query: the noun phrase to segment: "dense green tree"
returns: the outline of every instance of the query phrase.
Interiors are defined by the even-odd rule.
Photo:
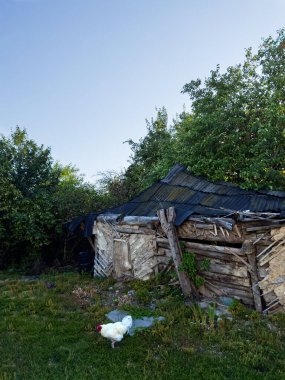
[[[58,226],[60,228],[61,223],[71,219],[76,216],[86,214],[95,210],[99,211],[109,206],[107,194],[97,190],[96,185],[85,181],[84,176],[80,174],[78,169],[71,165],[61,166],[58,162],[55,166],[55,170],[60,172],[59,181],[56,191],[54,195],[53,201],[56,206],[56,215],[59,221]]]
[[[140,139],[137,143],[130,139],[127,141],[130,146],[132,153],[130,157],[130,164],[125,173],[125,182],[128,188],[130,188],[130,196],[133,196],[143,189],[165,176],[171,166],[175,163],[174,146],[174,138],[172,128],[168,126],[168,117],[166,109],[164,107],[157,110],[157,114],[155,119],[147,120],[147,133],[145,137]]]
[[[125,202],[130,198],[130,194],[131,188],[127,185],[126,180],[125,171],[119,171],[109,170],[111,171],[99,172],[98,174],[100,178],[97,183],[101,197],[103,197],[105,207],[109,207],[116,206]]]
[[[253,54],[251,49],[247,49],[244,63],[228,68],[226,72],[222,74],[218,65],[204,83],[200,80],[194,80],[184,86],[183,92],[188,94],[192,102],[192,115],[183,114],[179,123],[176,124],[176,148],[177,156],[181,157],[180,162],[187,165],[194,173],[205,175],[215,180],[219,179],[232,181],[248,188],[255,188],[284,189],[285,181],[284,171],[285,166],[285,34],[285,29],[279,31],[276,40],[271,37],[264,40],[257,53]]]
[[[259,189],[263,188],[284,190],[285,183],[285,29],[278,31],[277,38],[269,37],[263,40],[255,55],[251,48],[247,49],[244,62],[235,66],[230,66],[223,74],[218,65],[203,82],[199,79],[193,80],[185,85],[182,92],[189,95],[191,102],[191,113],[184,112],[168,127],[167,113],[164,108],[158,110],[156,118],[147,123],[147,135],[138,142],[128,141],[132,152],[129,166],[125,172],[123,183],[127,194],[130,198],[158,179],[163,177],[175,162],[185,165],[194,173],[206,176],[213,180],[222,180],[234,182],[245,188]]]
[[[35,262],[39,260],[43,252],[54,257],[62,244],[63,236],[63,223],[76,216],[103,209],[107,204],[107,197],[96,190],[95,185],[85,182],[83,176],[79,174],[77,169],[71,165],[63,166],[53,162],[49,148],[37,145],[33,140],[29,139],[26,130],[17,127],[10,137],[0,136],[0,143],[0,268],[14,262]]]
[[[0,182],[1,186],[0,199],[0,221],[1,241],[0,245],[1,263],[13,259],[13,255],[19,258],[23,256],[32,255],[39,251],[41,247],[49,242],[49,232],[55,223],[53,205],[50,201],[52,194],[55,193],[59,178],[59,172],[54,170],[49,148],[45,148],[36,144],[33,140],[28,139],[26,131],[17,127],[8,139],[1,135],[0,142]]]

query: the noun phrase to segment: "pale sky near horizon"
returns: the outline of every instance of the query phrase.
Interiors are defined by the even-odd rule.
[[[285,0],[136,0],[0,0],[0,134],[9,135],[16,125],[26,128],[28,135],[38,143],[51,148],[53,158],[64,164],[72,163],[91,181],[95,180],[98,172],[127,168],[130,148],[122,143],[130,138],[136,141],[147,133],[145,120],[155,116],[155,108],[165,106],[168,111],[170,120],[185,107],[190,110],[189,98],[181,92],[183,85],[193,79],[204,79],[219,63],[222,70],[243,61],[245,48],[252,46],[255,51],[263,37],[275,36],[277,30],[285,26]]]

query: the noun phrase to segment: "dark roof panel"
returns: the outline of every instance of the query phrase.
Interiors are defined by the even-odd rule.
[[[117,207],[106,210],[102,213],[120,214],[122,216],[146,216],[151,217],[156,216],[159,209],[164,209],[174,206],[176,211],[176,217],[175,224],[179,225],[191,215],[195,216],[218,217],[229,215],[231,213],[244,211],[248,210],[252,212],[269,212],[280,213],[279,218],[285,218],[285,192],[277,191],[251,191],[242,189],[236,185],[230,183],[220,182],[211,182],[199,176],[195,176],[184,167],[180,165],[175,165],[165,178],[148,188],[130,201]],[[66,226],[70,230],[78,230],[83,222],[85,226],[84,236],[91,236],[93,223],[98,214],[92,213],[86,216],[75,219]]]
[[[176,222],[182,223],[189,215],[216,216],[221,216],[229,214],[229,212],[236,212],[248,210],[252,212],[273,212],[280,213],[285,211],[285,193],[281,192],[268,192],[264,191],[258,192],[245,190],[231,183],[219,182],[211,182],[202,177],[196,176],[187,171],[185,167],[179,165],[175,165],[165,178],[144,191],[131,201],[119,207],[113,209],[110,211],[122,213],[125,215],[144,216],[156,216],[157,210],[163,208],[174,206],[177,211],[177,218]]]
[[[131,201],[121,207],[122,212],[126,215],[149,216],[155,216],[158,209],[174,206],[179,212],[179,220],[181,221],[185,215],[204,215],[219,216],[228,214],[230,212],[236,212],[248,210],[252,212],[275,212],[277,213],[285,211],[285,193],[281,192],[268,192],[264,191],[258,192],[245,190],[231,183],[219,182],[211,182],[201,177],[192,175],[185,167],[179,165],[175,165],[164,179],[156,183],[144,191]],[[113,209],[117,211],[119,208]]]

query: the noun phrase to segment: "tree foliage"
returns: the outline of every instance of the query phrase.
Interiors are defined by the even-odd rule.
[[[285,29],[278,31],[277,38],[269,37],[264,39],[256,53],[250,48],[246,50],[244,63],[229,67],[222,73],[219,64],[203,82],[199,78],[184,85],[182,92],[189,95],[191,102],[191,112],[183,111],[169,127],[166,108],[158,109],[156,118],[147,123],[147,135],[135,143],[131,138],[128,142],[131,148],[130,165],[122,175],[115,177],[113,185],[118,189],[118,184],[125,199],[129,199],[145,188],[164,176],[175,162],[185,165],[195,174],[202,175],[214,180],[223,180],[235,183],[244,188],[284,190],[285,179]],[[109,186],[113,181],[109,176]]]
[[[10,255],[15,251],[18,257],[33,253],[49,242],[49,232],[54,223],[54,211],[51,196],[55,193],[58,182],[59,172],[54,169],[52,160],[49,149],[42,146],[38,146],[33,140],[28,139],[26,131],[17,127],[9,138],[1,137],[0,142],[0,181],[1,185],[0,200],[1,207],[0,220],[1,241],[0,251],[3,258],[7,259],[7,254]]]
[[[173,162],[173,153],[172,149],[173,145],[173,131],[168,125],[168,117],[166,109],[164,107],[157,110],[157,114],[155,119],[152,118],[151,121],[146,120],[147,128],[147,135],[137,143],[130,139],[128,142],[132,152],[130,160],[130,165],[125,175],[133,175],[143,182],[140,187],[150,185],[167,173],[169,167]]]
[[[184,86],[183,92],[188,94],[192,102],[192,115],[185,115],[177,126],[177,148],[182,154],[182,162],[188,166],[193,172],[204,175],[215,180],[220,179],[231,181],[248,188],[255,188],[284,189],[285,181],[284,173],[285,165],[285,39],[285,32],[283,28],[278,34],[276,40],[271,37],[264,40],[257,53],[253,54],[252,49],[247,49],[245,63],[229,67],[225,73],[221,73],[219,65],[205,81],[194,80]]]
[[[146,187],[150,185],[164,176],[175,162],[174,143],[173,129],[168,126],[168,117],[166,109],[164,107],[157,110],[157,114],[155,119],[152,118],[151,121],[146,120],[147,128],[147,133],[145,137],[140,139],[138,143],[135,142],[131,139],[127,141],[130,146],[132,153],[130,157],[130,164],[125,173],[125,183],[128,188],[131,188],[130,195],[133,196]]]
[[[126,172],[122,171],[108,170],[110,171],[100,172],[97,174],[101,177],[97,182],[100,194],[104,197],[104,201],[105,207],[109,207],[116,206],[123,203],[127,201],[130,197],[131,188],[128,185],[127,187],[125,173]]]
[[[56,192],[55,192],[53,201],[57,206],[57,211],[56,215],[61,223],[79,215],[83,215],[95,210],[100,211],[108,206],[108,198],[106,194],[101,192],[98,192],[95,185],[87,182],[84,180],[84,176],[80,174],[78,169],[71,165],[62,166],[56,162],[55,169],[60,171],[59,181]]]
[[[62,166],[52,160],[50,149],[37,144],[29,138],[25,130],[17,127],[10,137],[1,136],[0,143],[0,267],[16,261],[21,263],[22,259],[33,261],[39,258],[43,249],[61,238],[63,234],[62,224],[73,217],[104,208],[104,196],[98,193],[94,185],[84,182],[83,176],[78,174],[78,170],[71,165]]]

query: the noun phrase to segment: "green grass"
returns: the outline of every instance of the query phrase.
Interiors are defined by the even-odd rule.
[[[143,295],[143,288],[157,297],[155,315],[165,316],[165,321],[159,322],[152,328],[137,332],[133,337],[127,336],[113,351],[109,342],[96,333],[95,328],[98,323],[107,321],[104,314],[118,306],[112,305],[104,306],[104,298],[113,284],[111,280],[100,281],[72,273],[42,275],[39,279],[32,281],[24,281],[19,274],[1,272],[0,280],[0,380],[21,379],[33,380],[66,379],[82,380],[89,379],[115,380],[126,379],[157,379],[164,380],[203,379],[207,380],[224,379],[261,379],[276,380],[285,379],[285,316],[263,317],[245,310],[243,314],[239,313],[233,321],[223,319],[213,325],[213,318],[197,308],[186,306],[180,294],[167,287],[159,294],[155,283],[140,284],[136,282],[127,284],[128,289],[135,288]],[[144,301],[140,306],[124,306],[133,316],[145,315],[148,311]],[[54,283],[55,287],[49,290],[45,284],[46,280]]]

